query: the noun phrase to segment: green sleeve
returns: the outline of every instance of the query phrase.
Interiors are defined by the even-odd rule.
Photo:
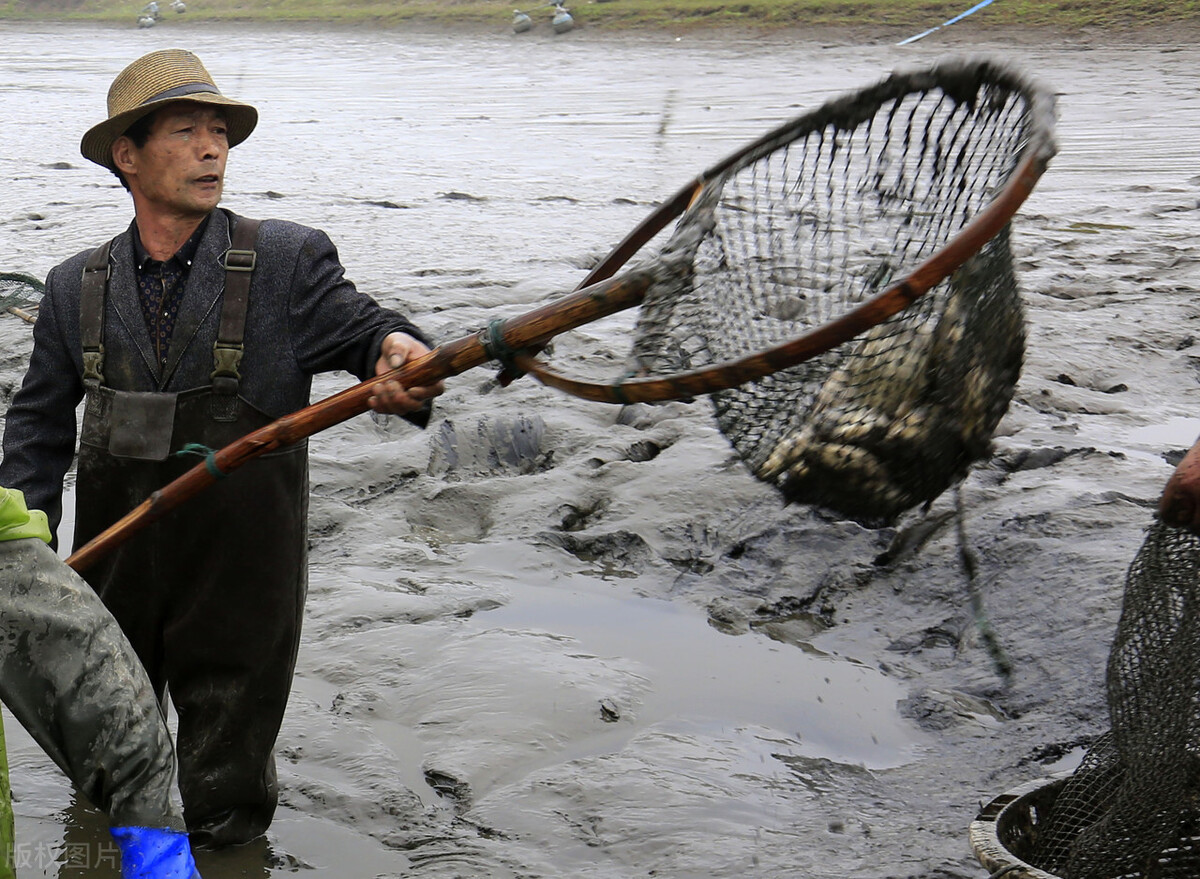
[[[34,537],[50,543],[51,537],[46,514],[39,510],[28,510],[23,494],[20,490],[0,488],[0,541]]]

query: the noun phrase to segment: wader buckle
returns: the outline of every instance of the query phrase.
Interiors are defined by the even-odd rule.
[[[240,379],[239,365],[243,355],[244,347],[241,343],[222,343],[218,341],[213,345],[214,363],[215,367],[211,375],[214,390],[220,393],[236,393]]]
[[[85,386],[92,382],[98,385],[103,384],[104,378],[102,372],[104,357],[104,348],[101,344],[95,349],[83,351],[82,355],[84,368],[83,379]]]
[[[252,250],[238,250],[231,248],[224,253],[223,264],[226,271],[243,272],[253,272],[256,264],[256,252]]]

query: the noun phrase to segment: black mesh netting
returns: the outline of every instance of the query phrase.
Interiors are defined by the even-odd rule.
[[[649,292],[635,332],[634,369],[641,374],[665,375],[722,363],[800,336],[874,296],[937,252],[1003,190],[1026,149],[1051,150],[1052,100],[1012,70],[990,62],[963,62],[892,77],[880,85],[834,103],[742,162],[705,189],[664,252],[664,262],[681,267]],[[779,487],[789,500],[819,504],[865,521],[887,520],[941,493],[987,452],[992,434],[1011,398],[1024,353],[1023,313],[1006,228],[964,266],[911,306],[860,337],[805,363],[713,397],[719,426],[756,476]]]
[[[45,288],[41,281],[30,275],[18,272],[0,272],[0,311],[17,315],[30,322],[35,320],[38,307]]]
[[[1107,694],[1111,726],[1061,788],[1047,814],[1042,815],[1029,863],[1065,879],[1194,879],[1200,875],[1200,537],[1155,522],[1127,573],[1122,611],[1107,669]]]

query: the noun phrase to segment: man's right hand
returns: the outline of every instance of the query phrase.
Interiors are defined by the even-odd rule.
[[[1179,463],[1168,481],[1159,501],[1159,515],[1163,522],[1174,527],[1185,529],[1200,536],[1200,442],[1196,443]]]

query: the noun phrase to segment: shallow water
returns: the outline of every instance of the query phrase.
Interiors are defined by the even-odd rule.
[[[731,635],[714,626],[714,608],[727,599],[797,593],[873,557],[886,538],[844,523],[810,522],[741,472],[699,405],[662,407],[634,431],[608,407],[569,400],[526,383],[496,392],[481,369],[451,381],[438,412],[463,432],[522,416],[541,420],[552,459],[535,471],[436,472],[436,436],[360,417],[313,440],[313,578],[297,680],[279,745],[283,805],[266,845],[204,857],[205,877],[281,875],[310,867],[344,876],[658,876],[793,875],[804,852],[819,850],[828,875],[871,876],[870,857],[838,836],[881,809],[874,774],[911,764],[932,748],[929,733],[898,708],[912,686],[851,622],[826,634],[785,616]],[[511,34],[502,15],[494,33],[462,35],[209,25],[192,13],[150,29],[0,24],[0,93],[11,122],[0,130],[0,170],[8,181],[0,221],[3,267],[41,274],[63,258],[118,231],[131,215],[124,191],[77,155],[80,133],[101,115],[102,97],[115,71],[145,50],[182,44],[198,52],[225,92],[258,105],[261,125],[231,157],[225,205],[251,216],[278,216],[323,227],[338,244],[350,277],[445,342],[567,290],[658,201],[737,146],[823,99],[874,81],[898,64],[938,57],[951,46],[822,45],[789,38]],[[1024,248],[1023,283],[1066,290],[1113,283],[1090,252],[1130,227],[1166,261],[1193,236],[1200,115],[1195,50],[1074,45],[1038,49],[992,44],[983,50],[1012,57],[1060,91],[1062,153],[1024,210],[1037,236]],[[114,876],[102,858],[103,824],[9,721],[19,837],[32,875]],[[1103,421],[1078,412],[1072,441],[1152,456],[1196,429],[1194,420],[1161,424],[1127,411]],[[1113,339],[1081,337],[1064,369],[1097,389],[1120,381],[1121,365],[1104,356]],[[620,348],[620,319],[563,344],[594,358]],[[1018,423],[1030,445],[1060,441],[1062,423]],[[570,517],[592,520],[585,552],[562,540]],[[834,790],[863,792],[854,814],[837,811],[826,797]],[[639,464],[626,451],[648,436],[667,452]],[[29,335],[12,320],[3,329],[15,355]],[[318,398],[348,385],[346,375],[319,379]],[[743,540],[752,550],[731,566],[724,548]],[[972,721],[991,732],[998,720],[972,708]],[[17,356],[3,378],[20,378]]]

